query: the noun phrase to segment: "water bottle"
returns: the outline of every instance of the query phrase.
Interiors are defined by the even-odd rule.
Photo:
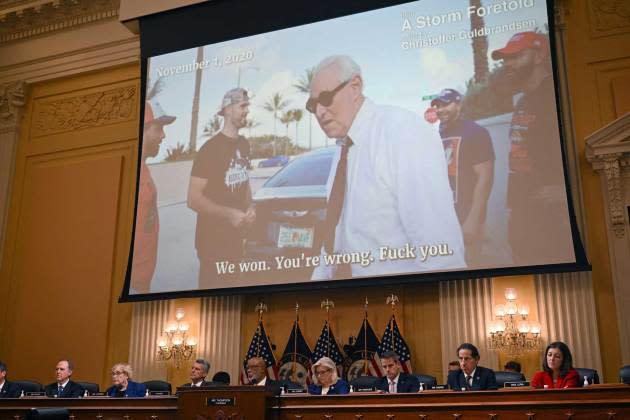
[[[354,393],[354,390],[353,385],[350,385],[349,393],[350,391],[350,393]]]
[[[148,397],[149,395],[149,390],[147,389],[145,393],[145,397]]]
[[[25,395],[24,389],[23,391],[22,389],[20,396],[20,398],[23,398]]]
[[[583,386],[588,386],[589,384],[589,382],[587,376],[584,376],[584,379]]]
[[[285,387],[283,386],[279,389],[281,389],[280,395],[285,395],[286,391],[285,392]]]
[[[423,391],[424,389],[424,383],[421,382],[419,386],[419,392]]]
[[[84,396],[84,398],[89,396],[87,389],[85,390],[84,391],[83,398]]]

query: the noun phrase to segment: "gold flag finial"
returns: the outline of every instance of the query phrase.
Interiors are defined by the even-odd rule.
[[[393,293],[387,297],[386,302],[387,305],[391,305],[393,312],[395,309],[395,307],[399,300],[398,296]]]
[[[334,301],[332,301],[326,298],[326,299],[321,301],[321,308],[324,308],[327,312],[331,309],[334,308]]]
[[[265,304],[262,301],[258,303],[255,308],[255,312],[258,312],[259,316],[259,320],[261,320],[263,315],[263,313],[267,311],[267,305]]]

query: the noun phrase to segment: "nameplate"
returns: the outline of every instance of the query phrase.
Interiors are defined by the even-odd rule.
[[[89,394],[88,397],[105,397],[108,395],[104,392],[96,392]]]
[[[149,394],[151,396],[168,396],[171,394],[167,391],[150,391]]]
[[[206,405],[211,406],[234,406],[235,404],[235,397],[210,397],[212,398],[207,398],[206,403]]]
[[[528,387],[530,386],[530,382],[526,381],[516,381],[514,382],[505,382],[504,385],[505,388],[526,387]]]
[[[302,394],[306,392],[306,390],[302,389],[295,388],[291,389],[288,389],[284,392],[287,394]]]
[[[41,397],[46,396],[46,393],[44,392],[27,392],[26,391],[25,396],[30,397]]]
[[[431,388],[433,390],[450,390],[449,385],[445,384],[440,385],[439,383]]]
[[[360,387],[354,387],[354,392],[371,392],[376,391],[376,387],[362,386]]]

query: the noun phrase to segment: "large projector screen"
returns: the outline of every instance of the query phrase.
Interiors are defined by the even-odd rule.
[[[168,14],[143,26],[144,57],[144,108],[134,233],[123,299],[139,299],[161,294],[230,293],[263,290],[336,286],[588,269],[568,197],[559,123],[547,5],[543,0],[480,1],[423,0],[388,6],[373,1],[334,12],[333,1],[324,12],[291,18],[293,12],[269,4],[265,11],[239,6],[238,2],[213,2],[172,16],[174,27],[170,27]],[[175,42],[166,35],[184,29],[188,17],[190,41]],[[205,38],[198,24],[201,12],[213,17]],[[249,24],[257,12],[262,22],[275,15],[278,23]],[[231,28],[224,35],[220,26]]]

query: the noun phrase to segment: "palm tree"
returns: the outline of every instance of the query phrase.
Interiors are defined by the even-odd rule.
[[[290,142],[289,137],[289,126],[290,124],[293,120],[293,112],[292,110],[288,110],[281,115],[280,120],[286,127],[286,138],[284,154],[288,156],[288,146]]]
[[[297,146],[299,145],[298,140],[298,131],[299,123],[301,120],[303,116],[303,111],[300,109],[294,109],[292,110],[293,118],[293,122],[295,122],[295,130],[296,134],[295,141],[295,145]]]
[[[487,80],[489,74],[488,57],[487,59],[488,42],[487,38],[484,34],[483,36],[475,36],[472,41],[474,65],[474,78],[475,82],[479,83]],[[484,19],[476,13],[471,14],[471,30],[476,31],[475,33],[480,33],[485,26]],[[469,0],[470,7],[476,10],[481,7],[481,0]]]
[[[288,100],[283,99],[282,94],[278,92],[273,95],[270,100],[266,102],[263,106],[264,109],[273,114],[274,126],[274,132],[273,153],[274,157],[276,155],[277,127],[276,125],[278,117],[278,113],[281,112],[288,106],[289,102]]]
[[[217,114],[215,114],[212,119],[208,120],[205,125],[204,128],[202,135],[204,137],[210,138],[211,137],[215,134],[220,131],[222,126],[221,119]]]
[[[293,86],[298,89],[299,92],[304,93],[308,95],[310,92],[310,86],[312,82],[314,74],[314,68],[305,69],[305,73]],[[312,147],[312,115],[309,111],[309,151]]]
[[[257,127],[261,124],[260,123],[250,118],[247,118],[245,122],[245,128],[247,128],[249,133],[249,136],[251,139],[252,135],[252,129]]]
[[[199,112],[200,92],[203,68],[202,70],[201,66],[196,70],[193,102],[191,114],[191,125],[189,145],[189,151],[193,153],[196,152],[197,146],[197,131]],[[197,52],[197,63],[203,62],[204,58],[204,54],[203,47],[198,47]]]

